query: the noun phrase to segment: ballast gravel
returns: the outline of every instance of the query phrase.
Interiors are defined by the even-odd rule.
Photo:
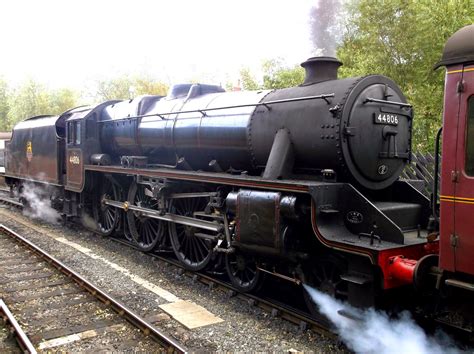
[[[194,282],[190,277],[179,276],[176,268],[132,248],[95,234],[80,227],[66,227],[28,218],[15,209],[0,208],[0,223],[16,231],[42,248],[90,281],[145,318],[153,318],[155,326],[176,339],[191,351],[260,352],[266,351],[287,352],[345,353],[347,349],[337,341],[308,330],[300,331],[298,326],[279,318],[274,318],[268,313],[236,297],[229,298],[221,290],[213,290],[199,282]],[[223,322],[189,330],[162,311],[158,305],[170,302],[132,280],[135,275],[173,294],[180,299],[194,302],[221,318]],[[59,236],[88,250],[88,255],[69,245],[56,240]],[[81,341],[82,347],[74,346],[75,351],[89,351],[93,349],[86,341]],[[111,344],[110,351],[134,350],[134,343],[130,341],[130,348],[115,348]],[[128,275],[114,268],[111,263],[127,270]]]

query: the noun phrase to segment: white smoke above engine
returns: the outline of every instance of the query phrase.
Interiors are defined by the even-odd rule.
[[[354,308],[304,284],[305,289],[311,296],[314,303],[318,305],[320,312],[326,316],[333,324],[337,332],[346,345],[357,353],[392,354],[399,353],[422,354],[447,354],[462,353],[459,349],[455,347],[445,334],[440,333],[433,337],[429,337],[413,320],[408,312],[402,312],[398,318],[390,318],[387,314],[371,308],[362,310]],[[349,318],[340,314],[341,309],[355,319]]]

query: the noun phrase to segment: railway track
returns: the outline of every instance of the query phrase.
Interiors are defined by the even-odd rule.
[[[251,305],[256,306],[267,312],[273,317],[278,317],[288,321],[298,326],[301,331],[308,329],[328,337],[338,338],[329,328],[329,324],[323,319],[317,320],[311,317],[305,312],[271,298],[259,296],[252,294],[239,292],[231,283],[224,280],[219,277],[208,274],[204,272],[193,272],[186,269],[176,260],[171,257],[164,256],[153,252],[147,252],[148,255],[175,268],[178,275],[183,276],[187,276],[196,282],[198,281],[212,289],[220,290],[228,297],[237,297],[244,300]],[[112,240],[133,248],[139,251],[139,249],[130,242],[121,238],[114,237]]]
[[[338,336],[332,331],[329,323],[324,318],[318,319],[310,317],[308,313],[267,296],[259,296],[252,294],[247,294],[241,293],[221,276],[203,272],[191,272],[186,269],[175,259],[166,253],[156,253],[152,251],[145,253],[161,262],[174,268],[177,275],[191,278],[193,282],[199,282],[211,289],[223,292],[224,296],[229,297],[236,297],[247,302],[249,305],[256,306],[260,308],[274,318],[279,318],[292,323],[299,327],[300,331],[310,330],[323,336],[337,340]],[[455,337],[464,338],[459,342],[465,342],[466,333],[462,330],[445,324],[441,324],[437,321],[416,315],[416,317],[425,328],[435,328],[441,326]],[[115,242],[133,248],[141,252],[135,245],[124,237],[118,236],[109,238]],[[9,198],[3,198],[0,188],[0,200],[7,204],[17,207],[19,203],[10,203]],[[472,335],[469,341],[472,344]]]
[[[4,302],[4,301],[0,299],[0,313],[4,322],[9,332],[14,334],[15,339],[23,352],[36,353],[36,350],[31,342],[13,315],[8,307]],[[7,350],[11,350],[14,348],[2,348]]]
[[[10,189],[6,187],[2,186],[0,186],[0,203],[10,205],[19,208],[23,208],[23,204],[21,202],[16,199],[10,197]]]
[[[309,314],[299,309],[290,306],[274,299],[251,294],[241,293],[228,282],[217,276],[202,272],[196,273],[186,269],[175,259],[171,256],[164,256],[163,254],[151,252],[146,253],[150,256],[175,268],[178,275],[190,277],[194,281],[198,281],[212,289],[220,290],[228,297],[237,297],[244,300],[251,305],[257,306],[268,313],[273,317],[277,317],[290,322],[298,326],[299,330],[303,331],[308,329],[314,332],[330,338],[338,338],[329,328],[329,324],[323,319],[317,320],[309,316]],[[12,200],[6,193],[10,191],[0,188],[0,201],[14,207],[21,208],[22,204],[15,200]],[[115,242],[122,244],[140,251],[134,244],[123,237],[110,237]]]
[[[20,235],[3,225],[0,225],[0,267],[2,271],[0,278],[0,294],[12,313],[18,319],[8,321],[16,333],[23,350],[32,351],[71,351],[92,349],[97,350],[124,350],[132,348],[136,351],[153,351],[186,352],[184,347],[85,279],[68,267]],[[34,347],[23,347],[27,336]],[[21,327],[25,333],[21,335]],[[101,348],[101,343],[107,343]],[[84,347],[83,341],[87,342]]]

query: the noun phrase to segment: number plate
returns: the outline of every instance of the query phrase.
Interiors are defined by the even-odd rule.
[[[398,115],[394,114],[386,113],[375,113],[374,116],[374,123],[377,124],[382,124],[398,126],[399,119]]]

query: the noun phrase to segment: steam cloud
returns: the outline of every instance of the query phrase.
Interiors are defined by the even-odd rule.
[[[21,192],[21,197],[26,199],[28,206],[23,210],[23,214],[29,217],[37,219],[41,219],[47,222],[52,223],[58,223],[61,219],[60,214],[51,206],[50,193],[51,191],[47,189],[42,189],[32,184],[24,184],[22,194]]]
[[[311,8],[310,16],[311,38],[315,51],[315,56],[336,56],[336,48],[337,44],[340,40],[342,31],[342,11],[341,0],[318,0],[317,5]]]
[[[428,337],[425,333],[413,320],[408,312],[404,312],[396,319],[389,318],[387,314],[377,311],[372,308],[364,310],[356,309],[304,284],[305,289],[311,296],[314,302],[318,305],[320,312],[326,316],[334,325],[339,335],[348,347],[358,353],[375,353],[379,354],[404,353],[436,354],[457,353],[462,352],[454,346],[446,335],[440,333],[436,338]],[[357,320],[350,319],[339,314],[340,309],[355,316]]]
[[[81,218],[81,222],[83,226],[87,229],[94,231],[97,231],[98,229],[97,224],[93,217],[92,217],[86,213],[82,213]]]

